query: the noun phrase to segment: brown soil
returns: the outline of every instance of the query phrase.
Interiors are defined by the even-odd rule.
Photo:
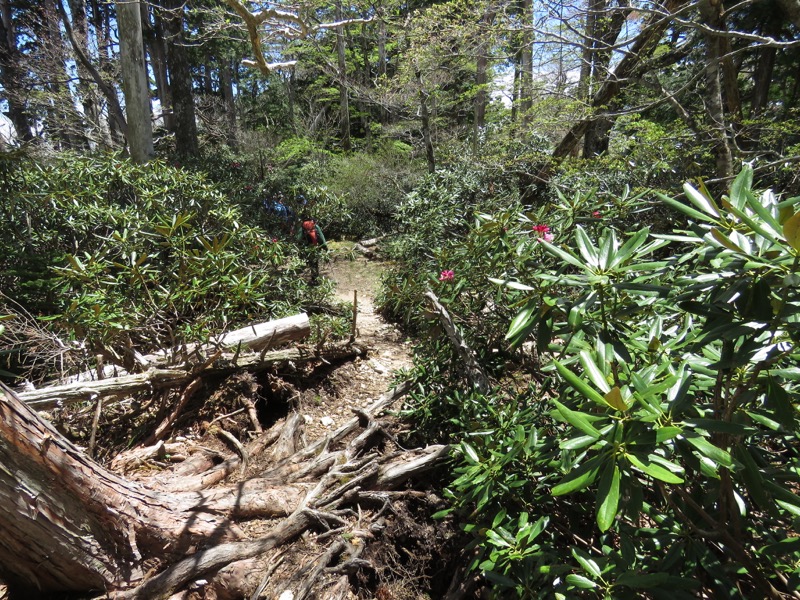
[[[306,391],[302,396],[300,409],[306,420],[306,439],[312,441],[335,429],[353,416],[351,408],[364,408],[388,391],[402,370],[412,368],[411,344],[394,325],[386,323],[376,311],[374,303],[376,294],[380,284],[380,277],[385,268],[384,264],[361,257],[353,258],[345,247],[332,243],[332,260],[322,270],[322,274],[335,282],[337,298],[352,305],[355,291],[357,295],[357,342],[370,349],[366,360],[358,359],[338,367],[329,374],[321,386]]]

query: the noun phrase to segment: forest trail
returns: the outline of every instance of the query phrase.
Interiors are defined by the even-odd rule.
[[[391,388],[398,371],[412,368],[411,344],[395,326],[386,322],[375,309],[375,299],[380,283],[380,277],[387,267],[386,263],[359,257],[350,259],[333,244],[332,259],[322,267],[322,275],[335,282],[335,294],[339,300],[352,305],[355,290],[357,294],[358,308],[356,341],[369,349],[366,360],[357,359],[334,370],[324,385],[307,391],[300,408],[306,421],[306,437],[311,441],[335,429],[352,416],[351,408],[368,406]]]

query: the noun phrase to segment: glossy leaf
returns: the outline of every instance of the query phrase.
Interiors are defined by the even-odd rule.
[[[599,529],[603,532],[607,531],[613,523],[618,511],[620,492],[620,470],[615,462],[609,462],[604,469],[599,485],[597,493],[597,497],[596,518]]]

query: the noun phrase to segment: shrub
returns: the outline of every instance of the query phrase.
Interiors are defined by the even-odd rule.
[[[93,157],[64,156],[47,164],[28,163],[18,168],[19,183],[14,186],[2,232],[3,253],[0,274],[6,293],[33,313],[49,318],[53,327],[70,338],[85,341],[89,352],[104,352],[110,361],[121,361],[131,346],[146,350],[202,338],[210,332],[260,319],[284,316],[297,310],[305,300],[306,285],[299,275],[303,265],[293,246],[264,235],[262,230],[243,224],[240,212],[201,175],[157,161],[141,167],[114,155]],[[37,257],[37,261],[27,263],[27,256]]]
[[[472,565],[510,597],[613,597],[618,598],[771,597],[796,591],[800,585],[797,519],[800,514],[797,404],[800,226],[797,197],[779,203],[773,194],[752,192],[752,171],[745,167],[722,202],[714,200],[705,190],[685,185],[687,204],[663,196],[660,200],[689,222],[666,235],[645,228],[617,232],[613,218],[587,218],[562,229],[559,210],[547,212],[549,230],[523,235],[524,227],[511,228],[507,213],[482,216],[460,245],[469,247],[473,237],[514,240],[497,264],[492,286],[472,279],[470,296],[492,298],[491,311],[475,318],[474,306],[453,293],[447,307],[498,384],[486,397],[472,391],[451,351],[435,338],[420,346],[416,393],[409,409],[423,428],[459,446],[455,476],[446,489],[454,507],[449,510],[474,537],[475,557]],[[505,343],[482,328],[495,328],[510,308],[517,314],[506,320]],[[477,253],[464,253],[470,263],[451,262],[454,273],[477,268]],[[544,224],[540,215],[518,215],[519,223]],[[516,348],[503,365],[492,358]],[[456,256],[445,246],[434,256]],[[494,341],[494,352],[478,345]]]

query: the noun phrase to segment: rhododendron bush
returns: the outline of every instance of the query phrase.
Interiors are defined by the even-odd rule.
[[[722,198],[700,186],[685,185],[683,198],[624,199],[603,205],[583,198],[563,196],[536,212],[520,207],[477,214],[467,236],[434,250],[430,273],[412,280],[407,289],[435,288],[497,386],[490,396],[475,392],[448,343],[431,328],[429,340],[418,348],[418,391],[410,408],[422,430],[456,444],[461,450],[448,491],[451,507],[437,516],[457,519],[474,537],[471,567],[513,597],[693,598],[697,596],[779,598],[800,588],[800,537],[795,534],[800,516],[797,399],[800,328],[800,198],[779,199],[770,191],[753,191],[752,170],[746,166]],[[630,231],[614,229],[615,214],[654,205],[670,218]],[[441,264],[460,275],[446,287],[435,279]]]

